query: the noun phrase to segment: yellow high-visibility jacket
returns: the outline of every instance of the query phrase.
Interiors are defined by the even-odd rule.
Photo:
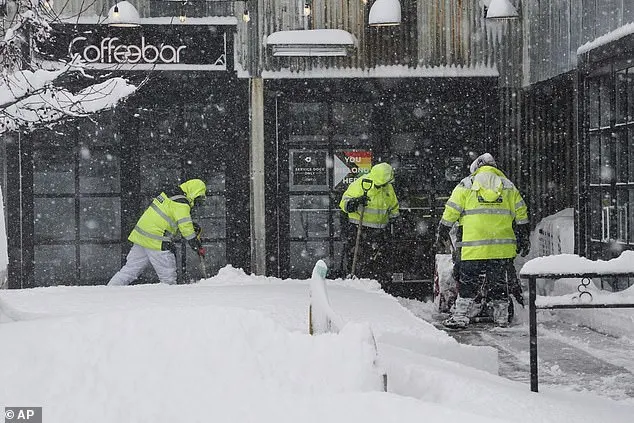
[[[371,188],[367,191],[368,203],[365,209],[363,219],[363,226],[381,229],[387,227],[390,219],[399,216],[399,204],[393,187],[391,181],[393,178],[393,169],[388,163],[380,163],[372,167],[370,173],[365,176],[360,177],[350,184],[344,193],[340,202],[340,208],[348,214],[348,218],[350,222],[358,225],[360,220],[360,211],[346,212],[346,204],[353,198],[361,197],[364,193],[362,183],[363,179],[372,181]]]
[[[168,197],[164,192],[154,198],[151,204],[143,214],[130,234],[128,240],[143,247],[161,251],[163,242],[170,242],[174,240],[179,230],[185,240],[191,240],[196,236],[190,212],[196,198],[205,196],[206,186],[204,182],[198,179],[192,179],[180,185],[183,194]]]
[[[482,166],[471,175],[460,182],[454,189],[450,197],[446,203],[440,223],[449,227],[458,221],[462,228],[462,240],[457,244],[461,249],[461,260],[474,260],[514,258],[516,254],[516,240],[513,224],[524,225],[529,223],[526,205],[520,193],[511,181],[507,179],[503,172],[492,166]]]

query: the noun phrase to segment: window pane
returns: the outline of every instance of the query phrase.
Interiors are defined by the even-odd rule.
[[[118,155],[112,153],[108,151],[101,151],[97,149],[90,150],[83,146],[80,151],[79,170],[79,177],[80,193],[120,193],[120,167]]]
[[[628,121],[634,121],[634,67],[629,67],[627,74],[627,82],[628,80],[627,89],[627,95]]]
[[[332,117],[333,133],[344,135],[357,135],[363,138],[367,139],[371,130],[372,104],[364,103],[334,103],[332,106]]]
[[[628,181],[628,150],[627,133],[624,131],[620,131],[615,133],[615,139],[614,137],[616,152],[616,182],[622,182],[624,183]]]
[[[590,223],[591,239],[598,240],[602,239],[602,224],[603,226],[602,214],[601,201],[600,190],[596,188],[591,189],[590,196],[589,213],[590,211]]]
[[[81,284],[106,284],[110,279],[121,267],[121,246],[118,244],[103,245],[97,244],[80,245]]]
[[[34,157],[34,194],[72,194],[75,190],[74,155],[73,151],[63,150],[36,150],[33,155]]]
[[[80,217],[80,240],[119,240],[121,237],[120,198],[85,198],[80,200],[80,206],[81,210]]]
[[[340,146],[352,147],[362,145],[369,146],[372,142],[371,131],[372,115],[372,104],[366,103],[334,103],[331,108],[332,112],[332,138],[333,142]]]
[[[600,123],[601,127],[606,127],[610,125],[611,110],[610,107],[610,81],[608,77],[601,78],[600,95],[600,111],[601,121]]]
[[[35,242],[49,242],[75,240],[75,203],[73,198],[34,198],[34,234]]]
[[[120,117],[116,117],[113,109],[100,112],[97,116],[94,116],[90,119],[83,119],[79,120],[78,128],[80,136],[80,145],[91,148],[95,146],[111,146],[119,143],[121,139],[120,135],[118,134],[119,124],[121,120]]]
[[[329,215],[329,196],[303,195],[295,195],[290,197],[290,236],[294,238],[328,237],[329,235],[328,219]]]
[[[599,133],[593,133],[589,135],[589,144],[590,178],[590,183],[595,184],[601,183],[600,182],[601,152],[600,137]],[[631,171],[634,172],[634,169]]]
[[[627,121],[627,101],[628,77],[625,69],[616,73],[616,123],[622,123]]]
[[[628,204],[627,212],[628,216],[628,223],[629,241],[631,244],[634,243],[634,204]],[[634,189],[629,189],[629,196],[630,202],[634,203]]]
[[[225,163],[215,163],[213,166],[214,170],[209,170],[209,163],[206,168],[201,175],[200,178],[204,180],[207,186],[207,190],[211,192],[224,192],[225,188],[226,175],[225,170],[226,168]]]
[[[207,196],[203,202],[193,208],[191,213],[193,221],[201,226],[202,230],[202,236],[203,240],[216,239],[225,239],[226,235],[226,202],[224,196]]]
[[[587,118],[591,129],[595,129],[599,127],[599,84],[597,79],[593,79],[589,81],[588,86],[587,111]]]
[[[46,245],[36,245],[34,251],[34,279],[38,286],[65,285],[74,285],[79,284],[75,277],[76,267],[76,253],[75,246],[61,245],[50,246]]]
[[[615,237],[617,241],[627,242],[628,232],[628,191],[624,189],[619,189],[617,192],[616,219],[616,230],[617,232]]]
[[[328,127],[328,105],[323,103],[289,103],[290,120],[289,125],[290,141],[319,142],[323,142],[327,141]]]
[[[141,167],[140,171],[141,177],[141,191],[152,198],[165,190],[174,191],[181,181],[180,168],[180,157],[177,153],[171,154],[166,153],[164,154],[143,154],[141,158]],[[168,195],[173,195],[168,192]]]
[[[613,181],[615,177],[615,173],[614,164],[612,160],[613,138],[611,137],[611,133],[603,133],[601,136],[601,166],[600,173],[601,183],[609,183]]]

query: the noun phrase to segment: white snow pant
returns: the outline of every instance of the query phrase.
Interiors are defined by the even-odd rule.
[[[175,255],[170,251],[159,251],[150,249],[134,244],[126,258],[126,263],[111,279],[108,284],[110,286],[119,286],[128,285],[138,277],[148,264],[152,265],[158,276],[161,283],[170,284],[176,284],[177,271]]]

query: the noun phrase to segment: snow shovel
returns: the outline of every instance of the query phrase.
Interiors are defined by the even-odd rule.
[[[204,256],[203,256],[199,254],[198,255],[200,262],[200,266],[203,278],[206,279],[208,278],[205,261],[204,260]],[[194,224],[194,228],[196,236],[196,237],[201,243],[200,245],[202,245],[202,239],[201,241],[202,235],[202,229],[198,224]]]
[[[351,270],[351,274],[354,278],[355,275],[358,256],[358,252],[360,241],[362,229],[363,220],[365,211],[365,206],[362,206],[360,213],[360,217],[357,231],[355,244],[353,256],[353,260]],[[373,181],[368,179],[363,179],[362,181],[363,197],[367,198],[367,192],[372,188]]]

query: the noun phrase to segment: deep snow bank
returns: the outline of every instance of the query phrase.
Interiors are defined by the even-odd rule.
[[[290,332],[256,312],[236,309],[205,307],[184,308],[159,308],[48,319],[3,325],[1,333],[4,340],[0,355],[0,362],[13,364],[0,367],[0,396],[3,404],[35,404],[44,406],[49,421],[153,421],[169,421],[169,415],[184,422],[204,412],[210,422],[241,414],[240,409],[247,397],[254,412],[266,413],[274,397],[296,395],[380,391],[382,387],[380,376],[374,367],[375,351],[357,325],[347,325],[339,335],[314,337]],[[190,416],[183,410],[200,409]]]

